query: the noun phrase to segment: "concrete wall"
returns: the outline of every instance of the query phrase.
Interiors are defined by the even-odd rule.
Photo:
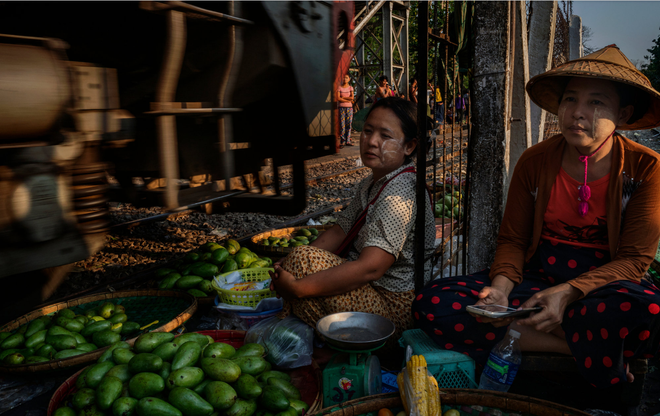
[[[583,56],[582,33],[582,21],[580,17],[576,15],[572,15],[570,23],[569,32],[570,60],[578,59]]]

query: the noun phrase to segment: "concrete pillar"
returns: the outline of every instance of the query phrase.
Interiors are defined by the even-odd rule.
[[[508,185],[516,163],[524,151],[532,145],[530,119],[530,100],[525,88],[529,78],[527,32],[525,1],[511,2],[512,8],[512,18],[515,18],[515,33],[512,33],[515,42],[514,51],[511,104],[510,123],[510,146],[508,166],[509,166],[508,177],[505,189],[505,196],[508,192]]]
[[[582,21],[580,17],[574,14],[571,18],[569,29],[569,34],[570,60],[578,59],[583,56],[582,33]]]
[[[504,189],[508,174],[506,163],[508,159],[509,133],[507,129],[507,114],[510,77],[510,2],[476,2],[474,20],[475,43],[474,48],[474,75],[472,95],[472,142],[470,146],[470,196],[468,240],[468,274],[489,267],[494,257],[497,237],[502,216],[505,197]]]
[[[529,46],[529,74],[530,78],[547,71],[551,68],[556,23],[557,1],[538,1],[533,3],[534,10],[530,22],[528,48]],[[546,112],[534,103],[530,101],[530,107],[531,143],[533,145],[543,140],[544,126],[545,122]]]
[[[387,76],[391,85],[393,85],[393,77],[392,34],[393,29],[392,14],[394,5],[393,2],[387,2],[382,8],[382,26],[383,40],[382,44],[383,52],[383,75]]]

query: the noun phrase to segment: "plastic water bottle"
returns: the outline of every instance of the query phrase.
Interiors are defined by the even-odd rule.
[[[493,347],[480,379],[479,389],[491,390],[495,391],[504,392],[508,391],[518,371],[521,360],[521,352],[519,344],[520,332],[510,329],[506,337]]]

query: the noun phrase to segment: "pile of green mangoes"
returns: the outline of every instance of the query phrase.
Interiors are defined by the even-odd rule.
[[[229,239],[224,246],[214,242],[210,242],[203,245],[196,251],[188,252],[182,261],[174,264],[173,268],[163,268],[156,271],[156,276],[159,280],[158,289],[177,289],[184,290],[197,297],[203,297],[216,294],[210,282],[216,275],[242,269],[251,268],[270,267],[273,263],[271,258],[258,256],[245,247],[241,247],[237,241]]]
[[[292,237],[289,239],[285,238],[271,237],[262,240],[262,245],[266,246],[275,247],[295,247],[303,245],[308,245],[317,239],[319,234],[318,230],[314,228],[309,228],[307,229],[301,229],[297,231],[297,235]]]
[[[0,333],[0,361],[4,364],[16,365],[21,364],[34,364],[48,361],[62,359],[86,353],[108,346],[121,340],[121,336],[127,336],[138,331],[140,327],[139,323],[129,321],[125,309],[122,305],[106,302],[97,308],[91,308],[78,316],[72,309],[62,309],[52,316],[43,316],[31,321],[17,329],[14,333],[6,332]]]
[[[452,217],[456,220],[458,220],[462,214],[461,203],[464,199],[459,191],[454,191],[453,193],[449,193],[444,196],[444,198],[436,202],[434,209],[434,214],[435,218],[448,218]]]
[[[53,416],[251,416],[293,416],[300,415],[310,407],[301,400],[300,392],[290,382],[290,377],[285,373],[271,370],[271,364],[262,358],[266,352],[260,344],[246,344],[237,349],[228,344],[214,341],[211,337],[197,333],[187,333],[175,338],[173,334],[153,332],[139,336],[132,349],[125,341],[116,343],[100,357],[97,363],[84,369],[76,381],[77,391],[56,410]]]

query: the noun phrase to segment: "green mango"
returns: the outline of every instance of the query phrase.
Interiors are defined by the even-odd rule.
[[[110,345],[120,341],[121,339],[121,335],[115,332],[111,329],[107,329],[94,333],[92,337],[93,343],[102,348]]]
[[[96,399],[95,397],[96,395],[94,390],[90,388],[83,388],[79,390],[73,395],[72,402],[73,407],[77,410],[81,410],[86,407],[90,406],[94,404]]]
[[[129,321],[122,324],[121,335],[129,335],[139,331],[141,325],[136,322]]]
[[[187,275],[189,276],[184,276],[178,280],[175,285],[176,288],[185,290],[193,288],[203,281],[202,277],[194,275]]]
[[[176,387],[192,388],[200,384],[204,378],[204,373],[202,369],[197,367],[186,367],[173,371],[172,371],[166,380],[166,385],[170,390]]]
[[[232,383],[237,380],[241,373],[240,367],[235,363],[229,360],[220,358],[202,358],[201,363],[201,367],[208,378],[218,381],[223,381],[227,383]]]
[[[88,325],[83,328],[80,332],[81,335],[87,338],[98,332],[109,329],[113,326],[112,322],[105,320],[101,321],[98,321]]]
[[[112,361],[113,353],[115,349],[126,349],[131,348],[129,344],[127,342],[123,341],[119,341],[111,345],[110,346],[99,358],[97,361],[98,362]]]
[[[210,416],[214,410],[211,405],[191,389],[180,387],[175,387],[170,392],[168,396],[168,400],[171,404],[182,412],[186,416]]]
[[[100,316],[106,319],[110,318],[115,312],[115,306],[114,304],[109,302],[104,302],[106,303],[102,304],[100,308],[99,307]]]
[[[308,237],[312,235],[312,233],[310,230],[306,229],[301,229],[299,230],[298,230],[297,234],[300,236]]]
[[[46,342],[54,347],[57,351],[61,351],[67,349],[73,349],[77,347],[77,341],[73,336],[69,335],[55,335],[46,337]]]
[[[254,415],[255,416],[275,416],[275,413],[262,409],[258,409]]]
[[[115,365],[112,361],[106,361],[100,363],[94,364],[90,369],[85,376],[86,380],[85,381],[88,388],[96,389],[99,384],[101,380]]]
[[[263,239],[261,243],[261,245],[266,246],[270,246],[271,243],[270,243],[268,239]],[[275,244],[277,243],[272,243]]]
[[[74,348],[72,349],[68,349],[62,350],[56,353],[53,358],[57,360],[62,359],[68,358],[79,355],[85,354],[89,352],[89,351],[82,349]]]
[[[252,415],[256,411],[257,407],[257,402],[253,400],[245,400],[238,398],[232,407],[225,411],[224,416],[241,416]]]
[[[21,350],[17,349],[9,349],[1,352],[0,353],[0,361],[4,361],[4,357],[5,358],[9,355],[16,353],[17,353]]]
[[[99,316],[99,313],[97,308],[93,308],[86,310],[83,314],[89,318],[91,318],[94,316]]]
[[[96,404],[86,407],[78,412],[78,416],[105,416],[105,412],[97,408]]]
[[[65,406],[59,408],[53,412],[53,416],[76,416],[76,412],[72,409],[69,407]]]
[[[73,336],[78,344],[79,345],[83,344],[88,343],[87,339],[84,337],[79,333],[73,332],[75,333],[71,333],[71,336]]]
[[[158,374],[164,379],[162,380],[167,380],[169,376],[171,373],[171,363],[167,362],[163,362],[163,365],[159,373]]]
[[[121,397],[114,401],[112,406],[112,410],[113,416],[135,416],[135,410],[138,400],[134,398],[130,397]]]
[[[203,355],[204,358],[224,358],[228,359],[235,355],[236,351],[234,347],[228,344],[221,342],[217,342],[207,346],[204,350]]]
[[[26,339],[25,343],[25,347],[27,348],[31,348],[37,345],[37,344],[45,342],[47,332],[48,331],[44,329],[42,330],[37,332],[33,334],[28,338]]]
[[[168,274],[159,284],[158,288],[163,290],[172,289],[174,288],[176,283],[182,276],[180,273],[173,272],[173,273]]]
[[[83,343],[77,345],[76,349],[85,351],[89,352],[97,350],[98,348],[95,344],[91,343]]]
[[[292,399],[297,400],[301,400],[301,395],[298,389],[294,386],[288,381],[280,379],[275,377],[268,378],[267,384],[274,387],[278,389],[290,400]]]
[[[310,235],[317,236],[319,235],[319,231],[315,228],[309,228],[308,231],[312,234]]]
[[[131,379],[133,374],[130,371],[127,364],[118,364],[110,369],[106,374],[106,377],[109,376],[115,377],[122,381],[122,383],[127,383]],[[119,349],[115,351],[120,351],[125,349]]]
[[[294,240],[301,242],[309,241],[307,240],[309,239],[305,236],[298,236],[294,237]]]
[[[206,280],[204,280],[197,285],[197,289],[207,294],[208,295],[215,293],[215,292],[210,281]]]
[[[231,385],[221,381],[210,381],[206,386],[204,390],[204,395],[206,399],[212,406],[215,410],[225,410],[231,408],[235,403],[237,398],[237,393]]]
[[[241,247],[239,243],[236,240],[230,239],[226,242],[226,247],[229,254],[232,255],[236,254],[240,249]]]
[[[297,416],[297,414],[298,414],[296,409],[290,406],[287,410],[280,412],[275,414],[275,416]]]
[[[128,363],[129,370],[134,374],[146,372],[151,372],[156,373],[160,371],[162,367],[163,361],[159,356],[151,353],[139,353],[130,359]]]
[[[207,242],[199,247],[199,249],[205,252],[211,252],[213,251],[213,247],[217,245],[219,246],[219,244],[215,242]]]
[[[207,262],[211,257],[211,253],[209,252],[205,252],[207,253],[203,253],[200,257],[199,260],[203,262]]]
[[[207,385],[213,381],[209,379],[205,379],[207,380],[204,380],[193,388],[191,389],[201,396],[205,396],[205,389]],[[208,402],[208,397],[207,400]]]
[[[0,349],[4,350],[9,349],[14,349],[23,347],[25,342],[25,335],[18,333],[10,336],[0,343]]]
[[[309,239],[309,241],[310,243],[316,240],[319,237],[312,235],[314,236],[310,236]]]
[[[204,278],[211,278],[218,274],[219,270],[217,265],[209,263],[204,263],[200,264],[193,265],[191,269],[191,273],[195,275],[200,276]]]
[[[173,272],[175,272],[177,271],[170,268],[161,268],[155,272],[155,276],[158,278],[164,277],[165,276]]]
[[[275,377],[290,382],[291,380],[290,376],[288,374],[278,371],[272,370],[270,371],[266,371],[258,376],[257,380],[262,383],[267,383],[268,378]]]
[[[245,344],[237,349],[235,355],[231,358],[244,357],[261,357],[265,356],[265,348],[261,345],[257,343],[249,343]]]
[[[241,374],[241,375],[234,384],[236,392],[240,398],[248,400],[255,399],[261,395],[262,391],[261,387],[257,381],[252,375],[246,374]]]
[[[43,321],[38,319],[35,319],[29,323],[25,333],[24,335],[26,339],[30,338],[32,336],[38,332],[39,332],[45,329],[47,324]]]
[[[34,364],[51,361],[47,358],[35,355],[33,355],[25,360],[24,363],[27,364]]]
[[[110,409],[114,401],[121,396],[123,388],[123,383],[119,378],[106,375],[99,384],[96,390],[96,404],[100,410],[106,410]]]
[[[33,348],[25,348],[18,351],[18,353],[19,353],[25,357],[26,359],[34,355],[35,355],[35,349]]]
[[[72,310],[67,308],[67,309],[60,310],[57,315],[59,317],[65,317],[71,319],[73,319],[76,315],[76,313]]]
[[[250,253],[241,252],[236,254],[235,260],[239,269],[242,269],[247,267],[252,259],[252,257]]]
[[[117,364],[128,364],[130,360],[136,356],[134,352],[129,349],[119,348],[121,349],[116,349],[112,351],[112,360]]]
[[[269,257],[260,257],[260,259],[267,262],[267,266],[265,267],[271,267],[273,264],[273,262],[271,258]]]
[[[150,332],[139,336],[136,341],[133,348],[136,353],[140,353],[151,352],[157,348],[160,345],[166,342],[171,342],[174,338],[174,334],[162,332]]]
[[[265,371],[266,367],[266,361],[261,357],[250,357],[244,356],[242,357],[232,357],[231,360],[238,365],[241,369],[241,374],[247,374],[255,376]]]
[[[272,364],[270,362],[266,361],[266,370],[265,368],[264,372],[271,371],[272,369]]]
[[[12,335],[10,332],[0,332],[0,343]],[[27,333],[27,330],[26,331]]]
[[[266,240],[272,243],[278,243],[282,240],[280,238],[272,236],[271,236]]]
[[[154,396],[165,390],[165,382],[158,374],[146,372],[135,374],[130,380],[128,386],[130,395],[137,399],[141,399]]]
[[[196,289],[188,289],[187,292],[195,297],[207,297],[208,295],[204,292],[200,290]]]
[[[264,260],[259,260],[252,262],[249,266],[249,268],[264,268],[269,267],[268,262]]]
[[[188,263],[190,263],[198,261],[200,256],[198,253],[194,252],[188,252],[184,257],[184,261]]]
[[[24,336],[27,330],[28,325],[27,324],[23,324],[25,325],[20,326],[17,331],[16,333],[23,334]]]
[[[178,350],[174,357],[172,361],[172,370],[173,372],[179,369],[189,366],[195,365],[199,359],[201,355],[201,347],[199,343],[193,340],[194,341],[190,341],[184,342]]]
[[[73,335],[71,332],[62,327],[57,325],[53,325],[48,329],[47,336],[62,335]]]
[[[276,412],[280,412],[286,410],[290,407],[290,402],[287,398],[278,388],[268,385],[263,387],[261,396],[259,396],[258,401],[259,405],[271,411]]]
[[[4,357],[3,362],[5,364],[13,365],[17,365],[22,364],[25,360],[25,356],[18,352],[15,352]]]
[[[222,273],[226,273],[238,270],[238,265],[234,259],[228,258],[225,263],[221,272]]]
[[[86,374],[88,373],[92,366],[88,366],[83,370],[77,378],[76,381],[76,388],[79,390],[83,388],[88,387],[86,383]]]
[[[69,322],[63,327],[66,329],[74,333],[78,333],[81,332],[84,327],[84,324],[77,320],[69,320]]]
[[[140,399],[135,409],[138,416],[183,416],[182,412],[167,402],[163,400],[153,397],[146,397],[141,399]]]
[[[128,318],[126,314],[124,313],[115,313],[115,314],[108,319],[108,320],[114,324],[127,322]]]
[[[159,356],[164,361],[171,361],[174,357],[179,348],[180,348],[181,344],[176,338],[175,341],[167,342],[160,345],[155,349],[152,353]]]
[[[176,341],[182,345],[187,342],[194,341],[198,343],[202,347],[206,347],[209,343],[209,338],[205,335],[194,332],[190,332],[181,335],[176,338]]]
[[[53,358],[57,351],[50,345],[46,344],[42,346],[35,352],[35,355],[43,357],[49,359],[49,360]]]
[[[221,247],[213,251],[210,259],[211,263],[215,264],[217,266],[221,266],[227,259],[229,255],[229,253],[224,247],[220,246]]]

